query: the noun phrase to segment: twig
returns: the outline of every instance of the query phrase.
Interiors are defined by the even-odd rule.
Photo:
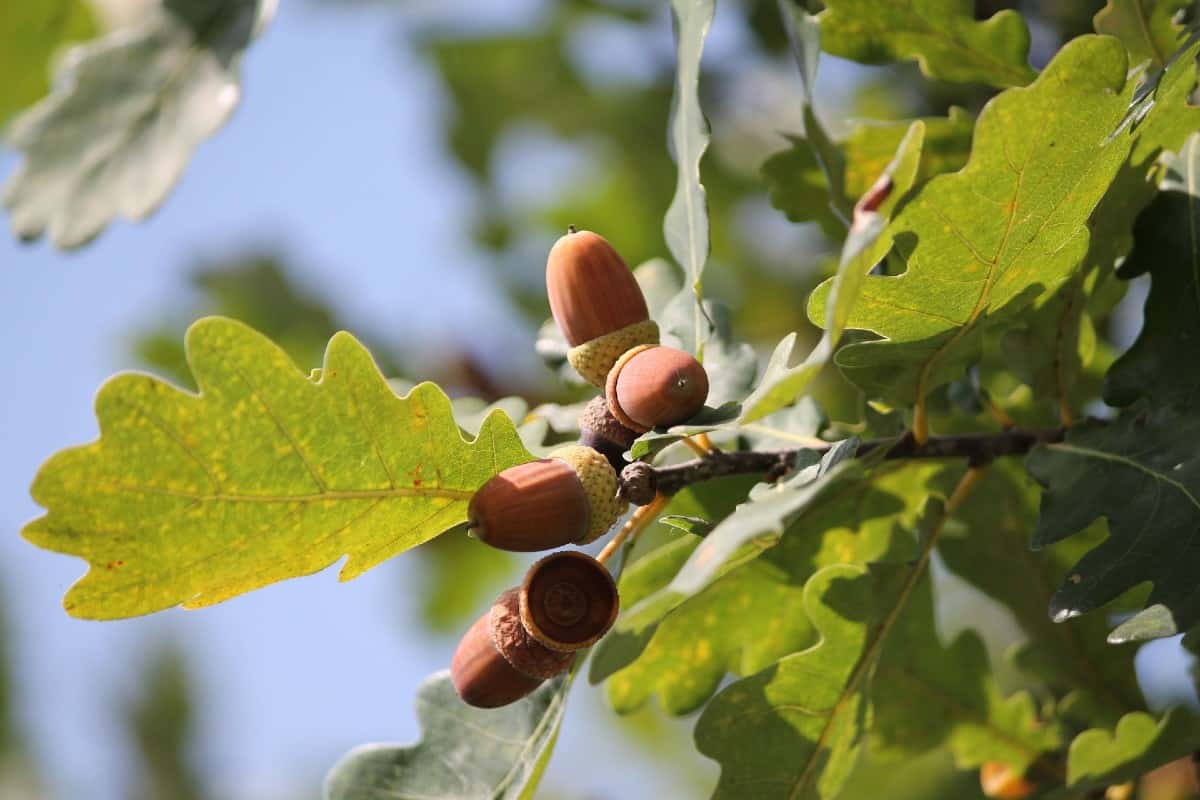
[[[642,530],[652,523],[669,500],[668,495],[658,494],[651,502],[636,509],[630,518],[622,528],[602,550],[596,558],[602,564],[607,562],[626,540],[633,541]]]
[[[1012,429],[996,433],[934,436],[921,445],[912,434],[897,438],[869,440],[860,443],[854,455],[860,457],[881,448],[886,448],[885,459],[966,459],[971,466],[982,466],[999,457],[1025,454],[1037,444],[1061,441],[1065,431],[1058,429],[1034,431]],[[833,445],[824,446],[776,451],[711,451],[703,458],[665,467],[651,467],[643,463],[632,465],[637,470],[640,491],[624,495],[631,499],[648,496],[646,481],[647,468],[651,473],[649,490],[669,497],[689,485],[718,477],[739,474],[770,474],[785,472],[793,466],[799,454],[808,451],[824,452]],[[632,483],[633,472],[621,476],[622,487]]]

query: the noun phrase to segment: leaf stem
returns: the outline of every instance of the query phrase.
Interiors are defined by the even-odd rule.
[[[669,496],[659,492],[650,503],[637,508],[622,528],[602,550],[595,559],[604,565],[625,541],[633,542],[643,529],[649,526],[669,500]]]

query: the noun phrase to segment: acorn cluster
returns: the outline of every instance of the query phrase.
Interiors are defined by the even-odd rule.
[[[574,369],[605,393],[588,404],[580,418],[581,443],[556,450],[547,458],[503,470],[474,494],[468,508],[468,532],[488,545],[509,551],[535,552],[588,543],[607,533],[627,506],[618,495],[618,472],[625,464],[623,454],[641,432],[686,421],[700,411],[709,393],[705,368],[688,353],[660,345],[657,325],[650,319],[645,299],[629,268],[609,243],[596,233],[571,229],[551,248],[545,273],[551,312],[571,348],[567,356]],[[614,623],[619,607],[617,588],[605,565],[581,551],[559,551],[532,564],[520,586],[504,591],[463,637],[452,659],[451,676],[458,694],[468,704],[486,709],[520,700],[545,680],[569,669],[577,652],[597,642]]]

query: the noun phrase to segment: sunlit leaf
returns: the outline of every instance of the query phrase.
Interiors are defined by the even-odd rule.
[[[5,124],[11,116],[44,96],[49,89],[50,63],[55,51],[66,44],[90,38],[95,32],[96,25],[89,7],[83,0],[40,0],[36,2],[8,2],[0,5],[0,74],[5,78],[0,83],[0,127]]]
[[[1112,731],[1101,729],[1087,730],[1075,737],[1068,750],[1067,784],[1075,790],[1082,791],[1119,784],[1132,780],[1157,767],[1193,752],[1200,737],[1200,721],[1184,709],[1171,709],[1159,719],[1147,713],[1135,712],[1124,716]]]
[[[1029,82],[1037,75],[1028,62],[1030,32],[1017,11],[1003,10],[984,22],[976,21],[973,3],[968,0],[825,0],[826,10],[819,16],[823,48],[832,54],[871,64],[916,59],[925,75],[941,80],[986,83],[1000,87],[1019,86]]]
[[[552,679],[524,698],[501,709],[478,709],[467,706],[457,697],[448,673],[444,672],[429,676],[417,692],[417,714],[423,736],[415,745],[374,744],[361,746],[348,753],[328,774],[324,787],[323,800],[396,800],[400,798],[456,798],[460,800],[529,800],[533,796],[555,742],[564,713],[566,696],[572,680],[567,676]]]
[[[1130,52],[1131,61],[1134,65],[1148,60],[1155,66],[1162,67],[1179,46],[1182,26],[1175,24],[1175,15],[1192,5],[1191,0],[1108,0],[1107,4],[1094,17],[1095,32],[1117,36]]]
[[[978,356],[984,332],[1017,317],[1040,293],[1056,289],[1075,272],[1088,248],[1088,218],[1130,150],[1128,134],[1109,139],[1128,102],[1125,49],[1112,38],[1088,36],[1070,41],[1030,87],[1007,90],[987,104],[977,123],[970,161],[960,172],[933,178],[899,212],[887,231],[907,267],[903,274],[867,278],[846,327],[873,331],[885,339],[843,347],[835,359],[846,375],[869,394],[901,406],[924,398],[931,390],[954,379]],[[809,316],[822,323],[829,290],[828,281],[815,292]]]
[[[48,513],[27,525],[22,533],[36,545],[87,559],[91,569],[68,593],[64,605],[75,617],[114,618],[143,614],[180,604],[192,607],[210,604],[276,581],[318,571],[347,555],[340,577],[348,579],[465,521],[467,503],[473,491],[502,469],[531,459],[510,420],[500,412],[488,417],[474,441],[462,437],[447,397],[435,384],[420,384],[404,398],[395,395],[364,348],[347,333],[332,338],[319,381],[310,380],[271,342],[240,323],[212,317],[194,324],[187,337],[188,358],[201,392],[197,396],[145,375],[120,375],[104,385],[95,401],[102,434],[97,442],[61,452],[42,466],[31,492]]]
[[[46,233],[58,247],[71,248],[87,243],[119,215],[140,221],[156,211],[184,170],[195,148],[224,124],[236,106],[241,94],[238,62],[271,5],[263,0],[168,0],[161,9],[153,7],[134,27],[118,30],[73,50],[64,58],[51,95],[12,122],[7,141],[24,154],[24,161],[4,187],[3,203],[10,213],[13,231],[22,239],[35,239]]]

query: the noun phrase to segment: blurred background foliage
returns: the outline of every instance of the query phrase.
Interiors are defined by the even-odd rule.
[[[529,340],[548,314],[542,277],[547,242],[570,224],[603,232],[633,265],[666,254],[661,221],[675,188],[675,167],[665,144],[674,67],[667,4],[648,0],[550,0],[491,25],[454,13],[421,14],[421,24],[397,26],[441,86],[445,154],[458,165],[470,189],[472,211],[460,234],[485,254]],[[788,136],[803,134],[796,94],[800,91],[773,0],[726,0],[721,5],[701,84],[714,142],[702,168],[708,195],[713,247],[706,291],[731,306],[736,334],[765,352],[790,330],[816,338],[804,312],[807,294],[832,267],[837,244],[816,221],[795,226],[771,206],[758,171],[768,158],[792,147]],[[127,348],[144,366],[190,386],[181,343],[185,326],[206,313],[241,319],[273,338],[301,365],[317,365],[331,332],[351,326],[390,377],[436,380],[454,394],[489,401],[516,394],[530,403],[571,402],[581,395],[546,371],[497,369],[467,347],[429,360],[408,343],[353,324],[316,289],[303,286],[285,248],[257,247],[220,261],[201,260],[191,269],[184,303],[146,315],[142,328],[128,332]],[[194,724],[197,688],[185,652],[166,640],[145,659],[136,694],[113,703],[136,761],[128,795],[137,800],[216,800],[195,766],[203,747]],[[0,0],[0,122],[45,92],[48,57],[64,43],[88,38],[98,27],[136,20],[138,3]],[[829,97],[818,97],[819,112],[837,139],[850,135],[849,119],[887,120],[946,115],[955,107],[975,115],[992,94],[987,88],[930,82],[911,65],[869,68],[826,60],[821,68],[837,80]],[[517,559],[456,534],[441,537],[420,548],[423,607],[420,622],[434,633],[455,635],[521,567]],[[846,794],[854,798],[979,797],[974,775],[956,772],[946,752],[935,751],[915,763],[861,765]],[[595,714],[633,739],[646,756],[674,773],[684,796],[700,796],[713,776],[686,739],[690,729],[648,707],[628,717]],[[1089,31],[1102,0],[979,1],[974,5],[981,20],[1004,8],[1019,8],[1033,31],[1032,63],[1041,67],[1064,40]],[[34,764],[11,709],[16,686],[3,656],[8,638],[0,634],[0,797],[43,798],[39,773],[50,766]],[[979,611],[988,601],[958,586],[948,617],[982,623],[994,656],[1011,643],[1014,627],[999,616]],[[820,393],[833,417],[854,423],[860,411],[857,396],[831,372]],[[374,0],[399,17],[412,12],[407,1]],[[289,0],[351,10],[353,0]],[[547,786],[545,797],[579,797],[571,788]],[[293,797],[317,796],[312,786]]]

